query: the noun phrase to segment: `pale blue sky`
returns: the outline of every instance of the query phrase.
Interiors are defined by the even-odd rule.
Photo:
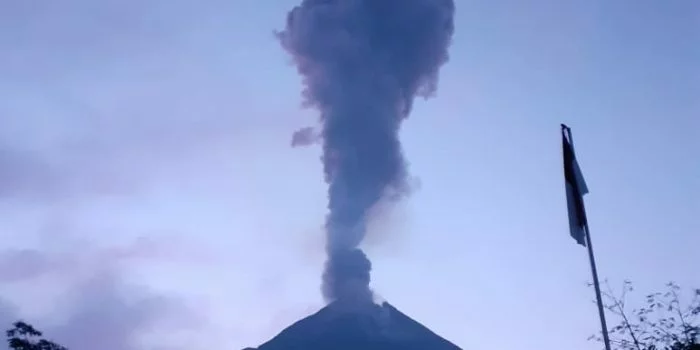
[[[293,321],[322,306],[319,289],[323,257],[322,222],[326,203],[318,147],[290,149],[291,132],[316,121],[314,111],[300,110],[300,79],[272,35],[297,0],[166,1],[162,0],[0,1],[0,182],[0,321],[25,316],[76,350],[87,349],[107,338],[114,350],[153,348],[127,344],[135,337],[173,349],[238,348],[260,344]],[[601,276],[617,284],[628,277],[644,292],[660,289],[669,279],[688,287],[700,287],[696,258],[700,240],[696,223],[700,208],[700,2],[692,0],[607,0],[589,1],[457,0],[456,32],[450,62],[443,68],[437,98],[417,104],[402,133],[411,172],[419,179],[420,189],[386,219],[375,224],[367,250],[374,263],[373,286],[390,303],[465,349],[599,349],[585,338],[599,329],[585,250],[568,237],[558,123],[572,126],[579,160],[591,192],[586,199]],[[75,334],[97,334],[90,340],[74,340]]]

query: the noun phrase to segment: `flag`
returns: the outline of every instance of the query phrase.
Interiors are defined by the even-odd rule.
[[[588,194],[588,189],[576,159],[575,154],[571,140],[571,133],[569,128],[562,124],[562,135],[563,157],[566,191],[568,215],[571,236],[581,245],[586,246],[586,233],[587,221],[583,198],[583,195]]]

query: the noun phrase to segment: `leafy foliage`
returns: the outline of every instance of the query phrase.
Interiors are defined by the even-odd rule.
[[[682,304],[680,298],[681,288],[673,283],[667,283],[667,291],[645,295],[646,306],[630,310],[626,306],[626,298],[629,293],[634,291],[632,283],[625,280],[620,296],[616,296],[606,281],[607,291],[603,293],[606,309],[620,319],[619,324],[609,329],[611,346],[618,350],[700,350],[700,289],[693,290],[691,301],[687,304]],[[591,338],[601,340],[600,336],[593,336]]]
[[[66,348],[48,340],[42,338],[42,333],[29,324],[22,321],[18,321],[13,324],[13,328],[6,331],[7,341],[10,349],[15,350],[67,350]]]

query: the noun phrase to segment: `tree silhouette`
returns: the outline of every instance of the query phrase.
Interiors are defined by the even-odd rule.
[[[681,288],[674,283],[667,283],[667,291],[646,295],[646,306],[636,309],[629,310],[626,306],[626,298],[629,293],[634,291],[632,283],[626,280],[622,288],[621,294],[616,296],[606,281],[607,291],[603,292],[606,310],[620,318],[620,323],[609,330],[611,345],[618,350],[700,350],[700,289],[693,290],[691,301],[683,306],[680,299]],[[593,339],[602,340],[598,335],[590,337]]]
[[[10,349],[15,350],[67,350],[67,348],[50,341],[42,338],[42,333],[29,324],[22,321],[13,322],[13,328],[6,331],[8,345]]]

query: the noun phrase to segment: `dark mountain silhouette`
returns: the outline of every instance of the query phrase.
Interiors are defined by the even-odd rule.
[[[301,320],[291,325],[269,341],[259,346],[257,350],[416,350],[461,350],[459,347],[439,336],[418,322],[407,316],[388,303],[377,305],[373,303],[366,304],[333,302],[316,313]],[[249,348],[245,350],[256,350]]]

